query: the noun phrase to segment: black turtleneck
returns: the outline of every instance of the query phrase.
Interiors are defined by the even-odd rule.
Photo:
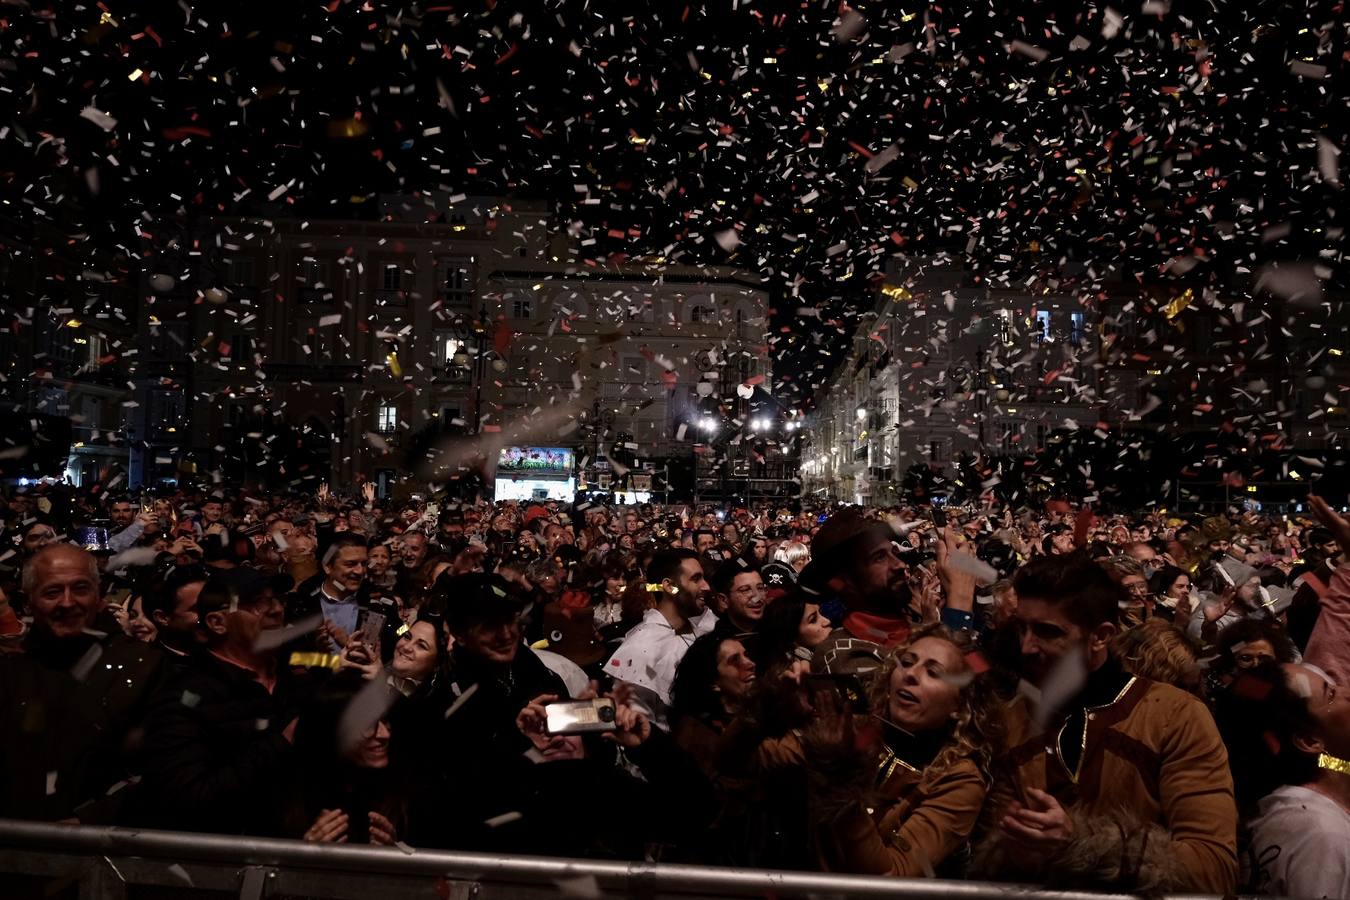
[[[1068,714],[1058,732],[1057,739],[1060,754],[1069,772],[1076,775],[1082,756],[1088,709],[1109,705],[1120,695],[1132,677],[1114,658],[1109,656],[1104,664],[1088,675],[1084,688],[1076,698],[1067,705]]]

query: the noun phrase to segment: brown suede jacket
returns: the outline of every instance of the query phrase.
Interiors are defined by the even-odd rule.
[[[875,794],[864,803],[853,802],[830,821],[819,825],[815,834],[821,864],[827,871],[907,877],[933,877],[938,867],[965,843],[974,829],[987,793],[987,783],[972,760],[962,759],[940,772],[926,774],[887,752],[879,761],[878,777],[882,780]]]
[[[981,827],[987,837],[977,848],[974,875],[1069,888],[1191,892],[1222,895],[1234,892],[1237,876],[1236,811],[1226,751],[1208,709],[1196,697],[1170,686],[1131,676],[1113,700],[1078,710],[1081,734],[1070,735],[1071,726],[1062,718],[1050,725],[1045,735],[1037,732],[1028,703],[1020,696],[1010,705],[1009,752],[1001,757],[1007,771],[996,779]],[[1051,793],[1071,813],[1076,831],[1069,845],[1051,857],[1029,851],[998,829],[998,821],[1014,798],[1026,804],[1028,787]],[[1066,766],[1060,748],[1078,740],[1082,752],[1074,772]]]

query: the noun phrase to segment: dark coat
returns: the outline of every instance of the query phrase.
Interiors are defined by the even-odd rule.
[[[115,634],[100,637],[88,633],[59,640],[42,628],[33,628],[24,643],[26,665],[16,662],[9,676],[17,680],[15,690],[34,690],[23,716],[49,716],[57,733],[63,733],[60,758],[68,770],[56,776],[56,801],[40,805],[52,811],[72,798],[75,804],[74,814],[87,824],[110,824],[122,797],[110,797],[109,791],[140,770],[141,737],[151,699],[168,678],[168,668],[161,653],[153,646]],[[45,793],[47,772],[54,771],[45,754],[37,753],[20,765],[41,766]],[[7,698],[6,705],[22,706],[23,701],[18,696]]]
[[[529,649],[521,645],[512,664],[507,669],[489,665],[458,648],[452,653],[449,689],[445,699],[450,707],[470,690],[474,692],[447,717],[443,715],[428,738],[431,755],[436,762],[423,791],[412,800],[412,830],[418,842],[430,846],[485,849],[493,843],[489,832],[484,831],[484,821],[498,814],[500,797],[518,775],[518,762],[532,746],[515,725],[517,715],[531,699],[542,694],[554,694],[565,700],[569,695],[563,682]]]
[[[616,763],[612,750],[597,741],[588,746],[588,758],[535,764],[525,757],[517,757],[514,775],[504,783],[510,788],[498,794],[498,813],[519,812],[521,818],[488,831],[490,847],[509,852],[568,857],[642,859],[648,844],[675,844],[703,831],[713,820],[717,810],[716,793],[690,757],[665,733],[656,728],[644,745],[626,752],[627,759],[641,772],[641,779]]]
[[[191,668],[159,694],[149,716],[144,747],[144,774],[131,824],[179,830],[281,837],[285,832],[286,810],[295,806],[288,772],[292,746],[282,732],[296,716],[304,691],[302,677],[279,665],[276,686],[271,694],[247,671],[204,650],[195,656]]]
[[[87,770],[94,754],[92,722],[97,720],[96,710],[79,683],[67,673],[46,669],[23,654],[0,655],[0,817],[54,821],[71,817],[87,791]]]

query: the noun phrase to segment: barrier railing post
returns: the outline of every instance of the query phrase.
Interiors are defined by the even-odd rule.
[[[104,857],[98,857],[91,860],[89,865],[78,878],[78,900],[126,900],[126,885],[109,860]]]
[[[239,896],[240,900],[263,900],[266,894],[267,884],[274,874],[270,867],[256,866],[248,866],[243,870]]]

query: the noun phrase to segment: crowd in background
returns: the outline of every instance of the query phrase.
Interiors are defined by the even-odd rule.
[[[257,495],[218,486],[137,497],[55,487],[7,494],[0,589],[0,816],[343,842],[1019,882],[1060,887],[1226,894],[1238,889],[1310,897],[1350,897],[1350,657],[1350,522],[1316,496],[1306,515],[1101,513],[1082,507],[727,508],[380,499],[371,485],[307,496]],[[558,728],[554,718],[569,710],[594,728]]]

